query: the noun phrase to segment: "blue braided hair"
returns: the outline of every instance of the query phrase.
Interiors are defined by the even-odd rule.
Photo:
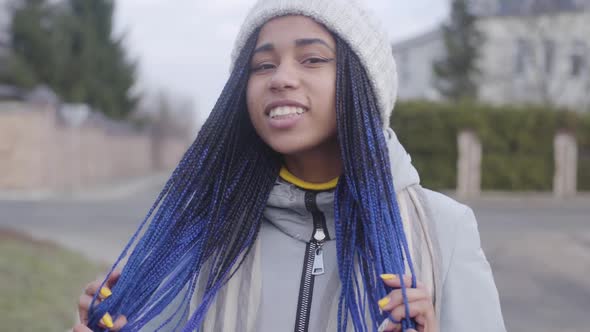
[[[401,276],[405,273],[405,262],[406,258],[412,277],[412,288],[416,285],[415,274],[395,194],[388,151],[383,131],[383,124],[370,81],[359,58],[342,39],[335,36],[337,47],[336,104],[338,132],[344,171],[338,182],[334,200],[337,253],[339,274],[342,285],[338,308],[338,331],[346,331],[349,315],[356,331],[367,331],[376,329],[379,322],[386,318],[397,322],[390,314],[381,315],[376,302],[390,291],[379,277],[380,274],[391,273]],[[407,318],[409,311],[405,284],[400,277]],[[410,318],[402,320],[403,331],[416,325]],[[371,322],[365,322],[366,312],[370,312]]]
[[[259,28],[250,37],[239,55],[233,70],[217,102],[194,142],[185,154],[144,219],[111,269],[109,275],[122,263],[129,250],[133,248],[110,297],[95,306],[96,294],[91,305],[88,327],[100,332],[99,320],[106,312],[126,315],[128,322],[122,331],[136,331],[158,316],[183,292],[182,301],[162,322],[158,328],[188,331],[199,330],[217,293],[237,271],[253,246],[261,225],[265,206],[282,164],[282,158],[259,138],[249,119],[246,104],[246,89],[249,76],[249,64],[258,36]],[[335,192],[335,214],[338,268],[342,286],[338,307],[338,331],[346,331],[349,316],[356,331],[373,331],[382,320],[390,316],[379,312],[377,301],[389,291],[378,277],[382,273],[404,274],[406,258],[413,276],[413,269],[394,191],[387,148],[375,96],[367,75],[359,59],[345,42],[334,35],[337,46],[336,112],[339,138],[344,170]],[[206,274],[206,285],[197,307],[186,322],[179,318],[188,315],[188,304],[195,292],[198,277]],[[415,325],[406,318],[402,323],[405,329]],[[406,284],[401,283],[407,312]],[[366,321],[366,312],[370,312],[370,322]]]
[[[195,291],[196,283],[205,262],[209,268],[205,291],[199,306],[182,329],[193,331],[202,323],[208,308],[218,291],[238,268],[254,242],[261,225],[263,210],[280,169],[280,156],[269,148],[258,136],[250,122],[246,106],[246,89],[249,76],[249,61],[256,42],[256,36],[252,36],[238,59],[239,66],[233,71],[210,115],[193,143],[183,157],[136,232],[126,246],[109,274],[119,265],[136,240],[143,233],[133,250],[114,288],[112,295],[89,312],[89,327],[99,331],[98,321],[106,312],[126,315],[128,321],[123,330],[136,331],[160,314],[183,289],[188,289],[179,308],[165,320],[161,327],[178,321],[188,310],[187,304]]]

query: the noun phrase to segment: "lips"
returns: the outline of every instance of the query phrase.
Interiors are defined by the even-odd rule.
[[[265,108],[265,115],[269,116],[271,110],[277,107],[286,106],[288,106],[302,108],[307,111],[310,109],[306,106],[298,102],[290,100],[279,100],[269,103]]]

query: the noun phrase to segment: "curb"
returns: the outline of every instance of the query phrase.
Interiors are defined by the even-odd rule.
[[[57,200],[93,201],[94,200],[108,200],[128,197],[141,192],[147,189],[164,185],[172,172],[160,172],[151,175],[139,177],[123,179],[116,182],[107,183],[73,190],[50,190],[14,191],[0,191],[0,201],[27,201],[31,202]]]

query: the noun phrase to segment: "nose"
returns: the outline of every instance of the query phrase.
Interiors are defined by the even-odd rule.
[[[275,70],[271,78],[270,83],[270,89],[273,91],[280,91],[288,89],[296,89],[299,85],[299,77],[297,71],[291,63],[285,62],[281,62]]]

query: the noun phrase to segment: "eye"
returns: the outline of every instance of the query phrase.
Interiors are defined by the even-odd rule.
[[[264,63],[257,66],[252,67],[251,70],[252,72],[256,72],[270,69],[274,68],[274,64]]]
[[[333,59],[327,59],[316,57],[311,57],[313,58],[308,58],[303,61],[303,63],[316,64],[321,63],[325,63],[330,61]]]

